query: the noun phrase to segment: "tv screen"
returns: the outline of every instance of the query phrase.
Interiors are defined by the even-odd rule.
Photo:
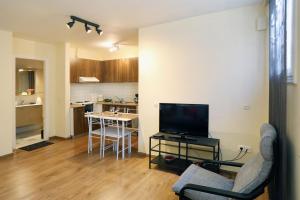
[[[159,131],[161,132],[173,134],[177,134],[189,136],[195,136],[208,137],[209,117],[209,105],[199,104],[178,104],[164,103],[160,103],[159,122]]]

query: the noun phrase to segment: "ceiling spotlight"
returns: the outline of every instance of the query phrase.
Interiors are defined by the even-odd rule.
[[[75,22],[73,18],[73,21],[69,22],[66,24],[67,28],[71,29]]]
[[[97,34],[101,36],[103,33],[104,32],[100,29],[99,28],[98,26],[96,29],[96,32],[99,33]]]
[[[87,34],[88,34],[92,32],[92,30],[86,23],[85,25],[85,29]]]
[[[114,44],[109,50],[110,52],[114,52],[118,50],[119,50],[119,45],[118,44]]]

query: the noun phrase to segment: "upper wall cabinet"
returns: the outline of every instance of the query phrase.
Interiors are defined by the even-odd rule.
[[[97,61],[85,59],[75,59],[71,60],[70,73],[70,77],[71,83],[79,83],[79,76],[93,77],[97,77],[100,81],[105,83],[124,82],[138,82],[138,58],[127,58],[125,59],[121,59],[101,61]]]
[[[73,83],[79,83],[79,77],[96,77],[101,83],[102,81],[102,75],[103,77],[102,70],[102,62],[95,60],[85,59],[78,58],[74,59],[71,59],[70,66],[70,82]]]
[[[114,82],[138,82],[138,58],[125,58],[127,59],[123,59],[111,60],[103,61],[103,82],[111,83]]]

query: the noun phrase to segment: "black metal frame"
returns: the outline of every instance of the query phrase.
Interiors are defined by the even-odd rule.
[[[196,137],[193,139],[182,138],[172,135],[164,133],[157,133],[149,138],[149,169],[151,169],[151,164],[156,164],[160,167],[159,163],[155,163],[156,158],[158,157],[162,157],[162,154],[167,154],[176,156],[176,157],[181,160],[186,162],[185,163],[182,168],[177,170],[174,170],[179,174],[180,174],[193,162],[191,159],[199,161],[207,160],[207,158],[197,157],[189,155],[189,150],[203,151],[212,153],[212,160],[219,160],[220,158],[220,141],[219,139],[209,138],[202,138]],[[161,146],[170,146],[179,148],[177,153],[165,151],[161,150]],[[195,148],[188,146],[190,145],[194,145],[199,147],[202,146],[211,148],[211,150],[207,150],[199,148]],[[177,145],[167,144],[165,144],[161,143],[162,140],[177,143]],[[158,144],[152,146],[152,139],[157,140],[158,140]],[[153,159],[152,156],[152,152],[154,152],[158,153],[158,156]],[[181,151],[181,148],[185,149],[185,153]]]
[[[226,197],[231,198],[245,200],[250,200],[254,199],[260,195],[264,193],[264,188],[268,185],[270,181],[270,177],[272,177],[274,168],[273,166],[270,174],[268,178],[259,186],[251,192],[249,193],[241,193],[215,188],[200,185],[192,184],[187,184],[183,187],[178,195],[180,200],[192,200],[184,195],[186,190],[190,190],[202,192],[217,195]],[[234,167],[241,167],[244,165],[241,163],[230,162],[224,161],[213,161],[208,160],[210,161],[204,161],[206,162],[216,164],[229,166]]]

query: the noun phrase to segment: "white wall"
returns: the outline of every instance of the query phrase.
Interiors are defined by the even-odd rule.
[[[224,159],[232,158],[238,151],[237,145],[242,144],[251,146],[254,152],[258,152],[259,130],[261,124],[268,121],[268,93],[265,42],[266,31],[256,31],[256,18],[264,15],[262,6],[252,6],[214,13],[140,29],[139,34],[139,90],[140,100],[139,109],[140,113],[141,137],[139,144],[139,151],[148,153],[148,144],[149,136],[158,132],[159,115],[158,102],[193,103],[210,104],[210,131],[213,137],[220,138]],[[243,106],[249,106],[251,110],[245,110]]]
[[[107,60],[124,58],[137,57],[138,55],[138,47],[136,46],[122,46],[119,50],[114,52],[110,52],[108,48],[87,49],[85,48],[77,47],[73,46],[72,48],[71,46],[70,56],[73,57],[83,58],[87,59],[100,60]]]
[[[70,96],[70,62],[69,58],[70,50],[70,46],[67,42],[66,44],[58,44],[56,48],[56,75],[55,79],[56,83],[55,88],[56,88],[55,97],[55,125],[56,129],[55,136],[57,136],[65,138],[70,137],[70,122],[69,124],[70,116],[69,112],[70,106],[70,100],[69,102]]]
[[[14,91],[15,85],[14,79],[15,69],[11,66],[13,66],[12,52],[12,32],[0,31],[0,71],[1,69],[0,78],[0,89],[1,93],[0,104],[0,112],[2,113],[0,116],[0,156],[7,154],[12,153],[13,139],[13,135],[11,134],[15,129],[14,125],[15,123],[15,105],[14,101],[15,89]]]

